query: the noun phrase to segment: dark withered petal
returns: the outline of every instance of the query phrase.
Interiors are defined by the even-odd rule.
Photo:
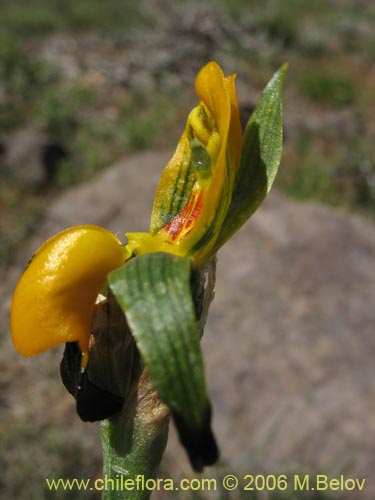
[[[66,343],[62,359],[60,365],[60,372],[63,384],[71,395],[76,398],[78,384],[80,372],[80,368],[82,356],[77,342],[72,342],[70,343]]]
[[[123,403],[123,398],[113,394],[100,388],[91,382],[88,376],[88,370],[81,371],[81,362],[82,356],[77,341],[70,343],[66,343],[62,360],[60,364],[60,371],[62,380],[64,385],[70,394],[76,399],[77,413],[83,421],[88,421],[92,422],[108,418],[120,411]]]
[[[173,412],[173,417],[179,434],[180,440],[187,452],[191,463],[195,471],[202,472],[205,466],[213,465],[218,459],[219,452],[211,427],[211,410],[208,410],[205,421],[199,429],[192,428],[186,420],[182,418],[177,414]]]
[[[100,388],[91,382],[89,378],[86,369],[82,374],[76,397],[77,407],[77,413],[83,421],[88,421],[92,422],[105,419],[110,417],[117,413],[121,410],[124,399]]]

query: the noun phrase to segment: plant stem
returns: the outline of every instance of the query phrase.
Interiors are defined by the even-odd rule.
[[[100,431],[103,449],[103,459],[104,489],[101,500],[148,500],[152,494],[152,481],[147,482],[147,480],[154,479],[167,443],[169,420],[169,410],[159,399],[157,393],[151,383],[146,369],[144,369],[137,381],[133,383],[128,396],[119,414],[107,420],[102,421],[100,425]]]

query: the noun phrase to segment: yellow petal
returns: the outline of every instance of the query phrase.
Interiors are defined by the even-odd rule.
[[[163,172],[155,198],[150,227],[151,236],[158,235],[167,242],[180,248],[175,253],[193,256],[196,265],[201,264],[208,255],[214,244],[230,203],[235,179],[240,160],[242,141],[242,132],[234,83],[235,75],[225,77],[219,65],[211,61],[198,73],[195,86],[197,93],[201,100],[198,106],[192,110],[188,118],[186,127],[180,139],[176,152]]]
[[[37,251],[18,282],[12,301],[11,314],[11,330],[14,344],[17,351],[26,357],[41,353],[61,343],[77,341],[83,354],[87,355],[90,329],[90,322],[96,298],[109,272],[124,263],[124,251],[120,241],[110,232],[98,226],[86,225],[67,229],[57,234],[45,242]]]
[[[226,140],[229,128],[231,108],[230,107],[230,97],[227,92],[224,74],[220,66],[215,62],[211,61],[200,70],[196,78],[195,85],[196,91],[201,100],[205,103],[210,113],[216,122],[220,136]]]
[[[217,154],[211,179],[207,180],[200,189],[204,191],[202,205],[195,221],[195,238],[189,241],[190,252],[196,254],[195,258],[199,263],[213,246],[230,203],[234,180],[234,169],[227,160],[227,149],[231,118],[231,99],[223,72],[219,65],[214,62],[210,62],[198,73],[195,85],[197,93],[213,118],[220,137],[220,148]]]
[[[241,157],[242,145],[242,128],[235,85],[236,74],[232,74],[225,78],[225,87],[230,97],[231,107],[231,117],[228,141],[228,149],[230,157],[230,162],[233,168],[235,178],[238,171]]]
[[[182,249],[170,242],[165,240],[158,234],[152,235],[149,233],[141,232],[137,233],[133,232],[134,233],[125,233],[128,240],[126,247],[130,254],[141,255],[149,253],[160,252],[164,252],[180,256],[184,256]]]

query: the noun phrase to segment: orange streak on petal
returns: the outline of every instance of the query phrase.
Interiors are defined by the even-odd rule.
[[[172,237],[172,241],[175,241],[179,236],[184,237],[192,228],[192,226],[199,214],[203,204],[204,194],[204,190],[199,191],[201,192],[193,191],[186,206],[176,215],[174,219],[164,226],[163,231],[165,231]]]

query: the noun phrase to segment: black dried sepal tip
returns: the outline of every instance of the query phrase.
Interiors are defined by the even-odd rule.
[[[81,371],[81,362],[82,356],[77,342],[66,343],[65,348],[60,366],[61,377],[64,385],[68,391],[76,400],[77,413],[83,421],[88,421],[92,422],[108,418],[120,411],[123,403],[123,398],[122,398],[100,388],[91,382],[88,376],[88,369]]]
[[[181,418],[177,413],[173,415],[176,426],[179,434],[180,440],[187,452],[192,466],[196,472],[202,472],[205,466],[213,465],[217,461],[219,452],[214,436],[211,429],[211,410],[208,409],[204,423],[200,429],[194,429],[189,426],[185,419]]]

